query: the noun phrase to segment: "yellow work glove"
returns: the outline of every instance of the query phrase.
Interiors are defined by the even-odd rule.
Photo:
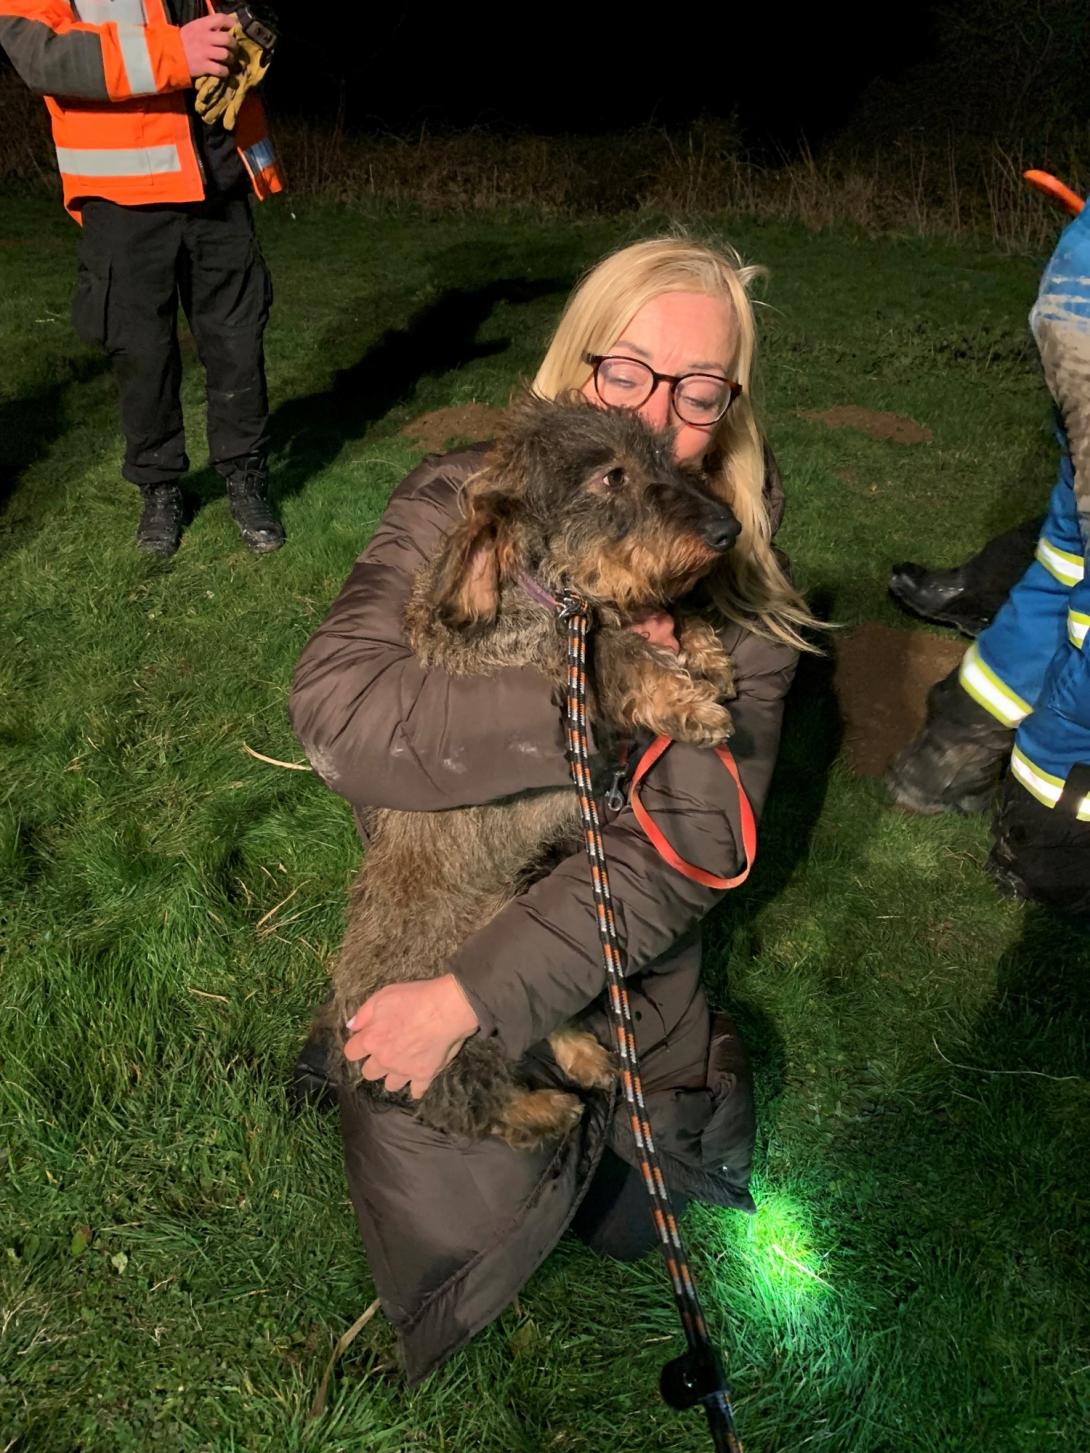
[[[267,53],[263,47],[246,35],[237,23],[230,32],[235,48],[228,77],[205,76],[199,79],[196,88],[195,110],[204,123],[211,125],[220,120],[227,131],[233,130],[242,104],[247,94],[258,86],[268,70]]]

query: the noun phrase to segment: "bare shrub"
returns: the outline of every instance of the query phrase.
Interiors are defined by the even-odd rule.
[[[1078,192],[1085,188],[1078,160],[1090,135],[1071,136],[1064,156],[1025,156],[1018,148],[954,137],[942,141],[911,135],[873,151],[847,133],[817,155],[806,145],[770,164],[756,164],[743,150],[737,128],[730,120],[701,119],[679,134],[648,126],[601,137],[505,135],[483,129],[405,136],[353,134],[338,119],[321,124],[287,117],[276,126],[276,137],[292,191],[342,202],[460,212],[523,208],[554,216],[603,215],[648,211],[684,219],[715,213],[800,223],[814,231],[847,224],[871,236],[891,233],[983,241],[1011,251],[1048,251],[1056,234],[1056,211],[1029,190],[1021,176],[1026,166],[1050,167]],[[44,107],[9,70],[0,72],[0,180],[56,190],[56,170]]]

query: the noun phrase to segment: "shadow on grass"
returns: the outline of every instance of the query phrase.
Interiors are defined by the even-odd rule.
[[[310,478],[326,469],[346,444],[358,439],[412,392],[422,378],[439,375],[506,351],[512,342],[507,338],[477,341],[478,331],[499,303],[525,303],[566,289],[568,279],[504,278],[475,288],[448,290],[399,328],[388,330],[355,363],[338,371],[326,389],[282,403],[270,420],[272,467],[270,484],[273,498],[279,501],[301,493]],[[223,484],[214,471],[208,469],[188,482],[193,514],[223,491]]]
[[[979,1020],[970,1042],[978,1064],[1024,1065],[1040,1087],[1049,1077],[1086,1076],[1090,1071],[1090,924],[1031,905],[1026,910],[1021,938],[999,961],[994,1002]],[[1082,1163],[1090,1165],[1090,1155]]]
[[[879,1332],[892,1405],[914,1406],[919,1382],[911,1367],[929,1368],[929,1397],[950,1418],[938,1450],[1013,1447],[1016,1432],[1030,1444],[1042,1430],[1057,1440],[1081,1421],[1076,1392],[1084,1326],[1085,1245],[1090,1232],[1090,1126],[1086,1113],[1086,1079],[1090,1066],[1090,986],[1087,927],[1030,905],[1018,940],[980,974],[994,977],[994,992],[975,1018],[961,1019],[953,1002],[929,1017],[929,1045],[892,1079],[871,1077],[869,1063],[861,1063],[839,1089],[836,1111],[813,1128],[810,1154],[802,1161],[821,1211],[845,1295],[857,1299],[857,1321],[847,1332],[860,1350]],[[959,1355],[942,1359],[955,1327]]]
[[[64,401],[69,388],[86,384],[108,370],[108,359],[82,356],[70,361],[64,377],[32,393],[0,402],[0,557],[20,544],[27,536],[38,529],[47,513],[57,502],[55,494],[41,485],[34,489],[21,488],[22,476],[72,427]]]

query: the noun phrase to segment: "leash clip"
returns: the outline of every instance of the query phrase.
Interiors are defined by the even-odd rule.
[[[625,806],[626,796],[622,784],[626,776],[626,768],[619,768],[614,772],[609,786],[604,796],[605,805],[611,812],[618,813]]]
[[[561,621],[568,621],[578,614],[587,614],[588,608],[586,600],[573,591],[568,590],[561,595],[558,606],[558,616]]]

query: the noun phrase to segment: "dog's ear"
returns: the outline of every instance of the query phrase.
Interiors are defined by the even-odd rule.
[[[467,494],[464,519],[447,538],[433,578],[432,604],[437,617],[449,627],[462,628],[493,623],[498,612],[500,583],[514,575],[517,568],[514,501],[507,495],[486,487]]]
[[[564,491],[566,454],[581,415],[591,407],[576,395],[565,395],[551,402],[527,390],[512,400],[490,454],[490,470],[494,478],[502,480],[505,488],[518,493],[529,516],[537,521],[550,517]]]

